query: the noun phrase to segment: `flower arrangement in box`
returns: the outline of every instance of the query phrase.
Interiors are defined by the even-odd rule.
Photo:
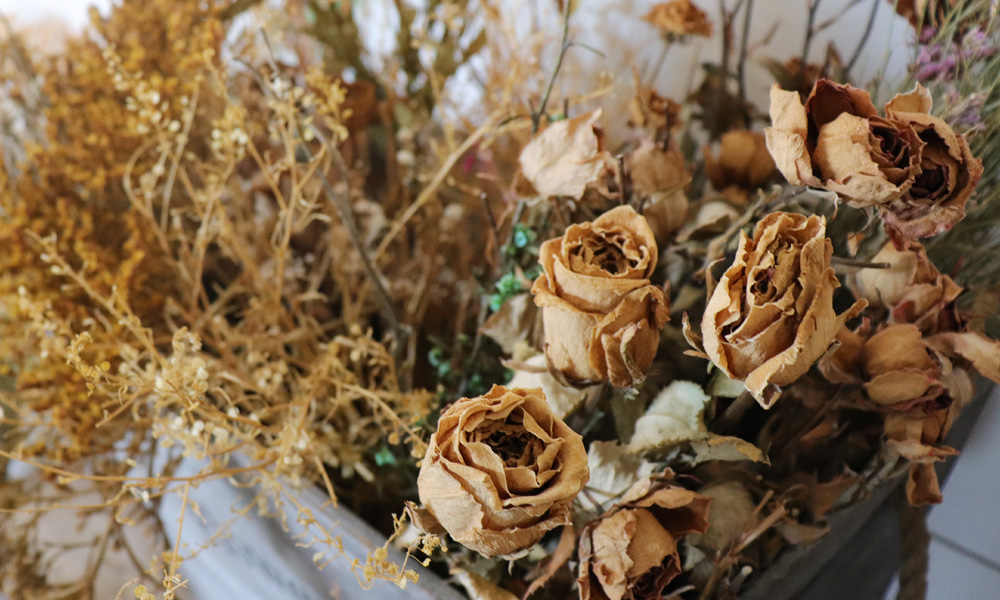
[[[449,574],[473,599],[579,597],[583,600],[738,597],[792,547],[808,545],[828,533],[827,520],[905,475],[905,496],[914,507],[943,500],[934,465],[958,453],[944,439],[982,378],[1000,382],[996,208],[1000,199],[995,6],[985,0],[912,3],[871,0],[867,27],[846,60],[834,43],[821,63],[809,62],[813,39],[838,21],[817,19],[820,0],[805,3],[805,50],[791,59],[771,59],[751,34],[754,0],[723,2],[718,16],[689,0],[623,7],[621,19],[656,40],[659,55],[605,82],[586,73],[615,48],[594,48],[571,27],[584,8],[572,2],[545,3],[551,28],[506,3],[435,0],[391,3],[122,0],[81,34],[53,44],[3,21],[0,167],[0,511],[0,589],[14,598],[92,597],[109,553],[125,555],[135,572],[118,578],[121,592],[141,599],[185,597],[185,569],[203,551],[184,543],[185,519],[200,518],[198,486],[219,480],[254,493],[237,517],[291,519],[314,532],[303,540],[318,567],[345,560],[362,587],[419,585],[420,578]],[[911,22],[912,62],[898,81],[866,80],[856,73],[877,16],[890,17]],[[301,491],[312,485],[386,534],[384,546],[363,556],[349,555],[336,527],[321,527]],[[721,58],[704,63],[685,96],[671,98],[655,84],[668,52],[721,38]],[[92,537],[75,544],[41,536],[48,514],[71,508]],[[764,64],[775,83],[761,106],[750,97],[747,70]],[[53,566],[73,548],[86,552],[83,572],[58,580]],[[158,518],[167,497],[182,499],[179,523]],[[135,551],[136,530],[155,552]]]

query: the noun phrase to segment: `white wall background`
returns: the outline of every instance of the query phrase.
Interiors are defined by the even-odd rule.
[[[91,5],[96,6],[99,10],[106,11],[111,4],[111,0],[0,0],[0,12],[10,17],[13,22],[20,24],[34,24],[57,20],[69,25],[73,30],[78,30],[88,23],[88,10]]]

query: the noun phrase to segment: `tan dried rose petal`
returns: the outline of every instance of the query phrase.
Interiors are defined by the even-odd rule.
[[[885,431],[888,438],[887,445],[912,463],[906,488],[908,499],[911,505],[935,504],[942,501],[938,480],[934,467],[934,463],[959,454],[955,449],[938,444],[950,427],[950,422],[957,409],[954,405],[952,409],[938,411],[921,418],[916,418],[902,414],[891,414],[886,417]]]
[[[808,122],[805,108],[797,92],[783,90],[775,83],[770,90],[770,115],[773,126],[765,129],[766,146],[778,169],[790,184],[820,186],[821,182],[813,173],[812,161],[806,143],[808,135]]]
[[[551,413],[541,390],[510,389],[496,385],[486,396],[463,398],[442,413],[418,477],[419,496],[426,509],[455,540],[487,557],[512,555],[536,543],[546,531],[570,523],[570,504],[588,480],[587,457],[582,438]]]
[[[918,83],[912,91],[898,94],[891,99],[885,106],[885,111],[887,114],[898,113],[922,113],[929,114],[932,107],[932,97],[929,91],[923,86]]]
[[[881,205],[898,197],[904,190],[890,182],[872,157],[877,152],[872,143],[870,120],[844,113],[820,130],[813,158],[818,169],[826,180],[824,187],[853,200],[852,205],[859,208]]]
[[[926,334],[933,334],[943,330],[954,330],[960,323],[955,303],[963,288],[946,275],[941,274],[929,259],[923,246],[915,241],[908,241],[904,247],[898,249],[890,242],[873,257],[873,262],[890,264],[889,269],[863,269],[857,277],[862,293],[872,304],[889,309],[890,322],[915,324]]]
[[[1000,383],[1000,343],[976,332],[948,332],[935,335],[927,339],[927,344],[952,357],[960,357],[972,365],[979,373],[995,382]]]
[[[519,160],[524,176],[542,196],[567,196],[577,199],[581,198],[588,185],[599,180],[605,171],[610,155],[603,147],[601,130],[596,124],[601,115],[600,109],[574,118],[557,121],[549,126],[530,141],[522,151]]]
[[[828,381],[835,383],[862,383],[863,375],[863,351],[866,337],[845,327],[841,327],[836,336],[836,341],[840,345],[834,352],[827,355],[818,363],[819,370]],[[859,330],[867,330],[867,323],[861,326]]]

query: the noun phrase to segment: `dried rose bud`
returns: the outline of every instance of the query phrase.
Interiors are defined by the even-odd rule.
[[[770,109],[773,126],[765,130],[768,148],[778,168],[790,183],[820,187],[836,192],[854,207],[879,207],[887,231],[897,246],[902,247],[903,239],[927,237],[946,231],[965,216],[965,206],[983,172],[982,163],[972,155],[965,137],[957,135],[944,120],[929,115],[931,100],[929,92],[919,84],[912,92],[895,96],[885,107],[885,116],[881,118],[866,91],[820,79],[803,105],[797,93],[772,87]]]
[[[682,124],[680,114],[683,106],[670,98],[662,96],[653,88],[640,85],[630,103],[630,114],[629,125],[633,127],[646,128],[656,133],[655,138],[659,139],[677,131]]]
[[[598,123],[602,110],[596,110],[577,117],[558,121],[550,125],[532,139],[523,149],[519,157],[519,162],[523,175],[541,196],[566,196],[578,199],[582,197],[588,186],[597,182],[607,170],[612,158],[603,145],[603,133]]]
[[[857,276],[863,297],[867,298],[872,305],[888,309],[891,322],[916,324],[923,332],[928,334],[957,329],[961,323],[954,304],[963,289],[948,276],[940,273],[930,260],[921,243],[910,241],[901,249],[897,249],[891,244],[887,244],[872,258],[872,262],[890,264],[888,269],[862,269]]]
[[[941,443],[950,428],[955,417],[972,395],[971,382],[966,374],[967,388],[967,397],[954,403],[950,407],[936,411],[930,414],[914,416],[898,413],[886,415],[885,432],[887,439],[887,446],[912,463],[910,469],[906,489],[907,496],[911,505],[937,504],[943,501],[934,463],[958,454],[958,451]]]
[[[651,284],[649,279],[657,262],[657,248],[653,233],[645,219],[628,206],[620,206],[608,212],[591,222],[571,225],[563,236],[542,243],[539,261],[544,270],[532,287],[535,303],[543,309],[545,352],[550,365],[570,381],[576,383],[608,381],[619,387],[631,386],[641,379],[655,357],[661,329],[669,317],[669,301],[661,289]]]
[[[721,138],[718,156],[714,155],[706,146],[704,150],[705,172],[713,187],[729,199],[739,204],[746,204],[748,192],[761,187],[771,179],[776,172],[776,165],[767,150],[765,135],[760,132],[744,130],[726,132]]]
[[[710,499],[695,492],[666,484],[664,480],[647,478],[634,485],[625,495],[622,502],[582,530],[579,545],[580,563],[578,581],[581,600],[651,600],[660,598],[664,589],[682,570],[677,547],[678,540],[685,534],[707,531]]]
[[[710,37],[712,33],[712,25],[706,13],[700,9],[689,0],[673,0],[655,5],[643,19],[658,29],[662,35],[670,37],[695,36]]]
[[[626,162],[631,178],[633,191],[643,202],[643,214],[654,234],[657,240],[664,240],[683,226],[687,218],[689,206],[686,189],[691,179],[681,153],[673,144],[665,150],[648,140],[644,140],[637,148],[626,156]]]
[[[899,405],[912,406],[916,403],[933,400],[944,393],[944,387],[940,380],[942,374],[940,360],[924,345],[922,333],[915,325],[898,324],[886,327],[867,340],[862,351],[861,361],[864,386],[869,398],[878,404],[885,406]]]
[[[502,386],[495,386],[481,397],[460,399],[442,413],[418,477],[419,496],[427,511],[454,540],[487,557],[514,555],[539,541],[546,531],[571,523],[571,503],[589,479],[588,458],[581,437],[551,412],[541,389],[508,389]]]
[[[693,534],[688,538],[688,542],[709,550],[713,552],[724,553],[734,547],[743,536],[757,525],[760,519],[756,511],[757,503],[748,489],[740,481],[724,479],[713,482],[699,489],[699,494],[712,499],[712,509],[708,517],[709,525],[705,534]]]
[[[975,332],[947,332],[926,336],[914,324],[891,324],[869,336],[870,327],[865,323],[855,331],[843,329],[836,335],[841,347],[821,361],[819,369],[830,382],[862,384],[868,397],[875,403],[897,411],[924,414],[950,404],[967,395],[965,380],[955,373],[973,369],[991,380],[1000,381],[1000,343]]]
[[[857,315],[867,304],[862,299],[838,316],[833,307],[833,294],[840,284],[830,264],[833,243],[825,236],[825,218],[780,212],[768,215],[758,223],[752,239],[742,234],[735,260],[717,284],[706,307],[701,326],[705,352],[717,367],[732,379],[740,380],[764,408],[769,408],[777,396],[778,388],[792,383],[807,371],[827,350],[845,321]]]

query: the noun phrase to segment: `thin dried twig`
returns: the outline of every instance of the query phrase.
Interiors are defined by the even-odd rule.
[[[842,257],[832,256],[831,259],[831,264],[835,266],[851,267],[865,269],[865,268],[876,269],[888,269],[892,267],[891,263],[883,262],[873,262]]]
[[[408,331],[396,314],[393,300],[389,292],[383,275],[367,250],[355,220],[349,197],[349,172],[339,151],[330,141],[324,141],[324,147],[332,159],[332,163],[342,183],[347,189],[347,193],[341,193],[336,190],[322,169],[317,169],[322,187],[333,205],[351,240],[362,261],[363,266],[376,290],[382,305],[383,314],[396,334],[397,340],[396,350],[404,348],[406,340],[409,336]],[[304,143],[301,148],[311,162],[315,160],[314,155]],[[315,132],[317,139],[321,139],[319,132]]]
[[[797,88],[802,86],[804,79],[808,57],[811,46],[816,30],[815,21],[819,6],[822,0],[809,0],[808,14],[807,19],[807,26],[800,58],[802,67],[799,72],[798,77],[801,80],[797,82]]]
[[[737,67],[738,95],[743,106],[747,106],[746,77],[746,64],[748,56],[748,43],[749,39],[751,18],[753,11],[753,0],[748,0],[744,15],[740,51]],[[749,129],[752,124],[752,119],[749,110],[744,110],[745,127]]]
[[[420,193],[417,198],[393,224],[389,231],[383,238],[375,252],[375,260],[380,259],[389,246],[395,239],[414,215],[433,198],[439,186],[444,182],[451,170],[461,157],[481,139],[488,133],[493,130],[498,121],[498,115],[494,114],[487,118],[485,122],[470,135],[442,164],[431,181]]]
[[[564,2],[562,38],[559,53],[556,62],[537,110],[533,111],[531,116],[532,124],[532,133],[536,133],[540,126],[541,117],[546,114],[545,111],[556,79],[561,69],[565,55],[568,50],[572,45],[568,40],[569,29],[570,7],[571,2]]]
[[[875,19],[881,0],[872,0],[872,7],[866,25],[864,32],[859,42],[845,68],[845,73],[848,77],[866,45],[874,26]]]

